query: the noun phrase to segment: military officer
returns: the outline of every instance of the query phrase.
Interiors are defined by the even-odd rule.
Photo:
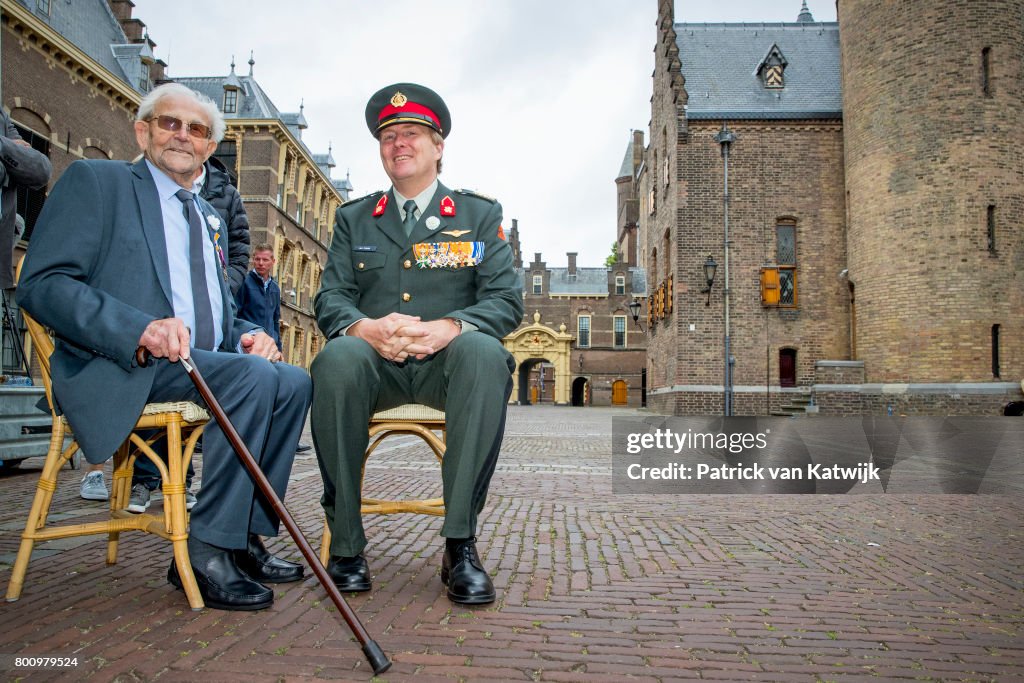
[[[322,502],[332,533],[328,571],[342,591],[369,591],[372,578],[363,552],[367,543],[360,517],[361,468],[368,441],[368,422],[373,412],[408,403],[421,403],[447,412],[447,449],[441,470],[446,514],[441,533],[446,538],[441,577],[450,600],[470,605],[493,602],[496,591],[475,547],[477,517],[483,506],[502,440],[514,362],[500,340],[518,326],[523,315],[522,286],[513,269],[513,256],[501,230],[502,211],[498,202],[470,192],[450,189],[438,182],[445,140],[450,131],[450,114],[441,97],[427,87],[402,82],[379,90],[368,102],[365,113],[370,132],[378,139],[381,160],[393,187],[346,204],[336,211],[333,241],[314,306],[320,328],[329,341],[310,367],[314,386],[312,429],[325,489]]]

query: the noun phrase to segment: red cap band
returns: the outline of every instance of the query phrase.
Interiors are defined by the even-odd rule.
[[[417,114],[428,117],[431,121],[436,129],[440,131],[441,127],[438,116],[430,109],[422,105],[410,101],[400,107],[389,104],[383,108],[378,116],[378,124],[388,118],[405,113],[413,114]]]

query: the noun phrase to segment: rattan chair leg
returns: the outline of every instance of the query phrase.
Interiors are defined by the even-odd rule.
[[[44,527],[57,483],[57,475],[64,461],[63,452],[64,431],[59,419],[54,419],[49,448],[44,462],[44,466],[39,478],[31,510],[28,516],[17,556],[9,582],[6,597],[7,601],[12,602],[19,599],[23,588],[25,578],[38,531]]]

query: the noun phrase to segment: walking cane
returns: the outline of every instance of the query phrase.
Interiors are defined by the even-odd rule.
[[[181,363],[224,432],[240,460],[283,524],[298,546],[308,564],[344,619],[353,634],[361,645],[364,654],[376,675],[390,669],[391,663],[378,644],[373,640],[320,563],[310,544],[298,527],[237,432],[195,365],[182,357]],[[138,353],[140,364],[145,365],[144,350],[141,346]]]

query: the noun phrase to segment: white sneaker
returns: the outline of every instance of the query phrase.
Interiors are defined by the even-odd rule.
[[[132,486],[129,503],[127,507],[128,511],[134,513],[141,513],[146,511],[150,505],[151,492],[144,484],[138,483]]]
[[[109,493],[104,480],[104,476],[102,471],[93,471],[86,474],[81,483],[80,492],[80,497],[87,500],[104,501],[109,500]]]

